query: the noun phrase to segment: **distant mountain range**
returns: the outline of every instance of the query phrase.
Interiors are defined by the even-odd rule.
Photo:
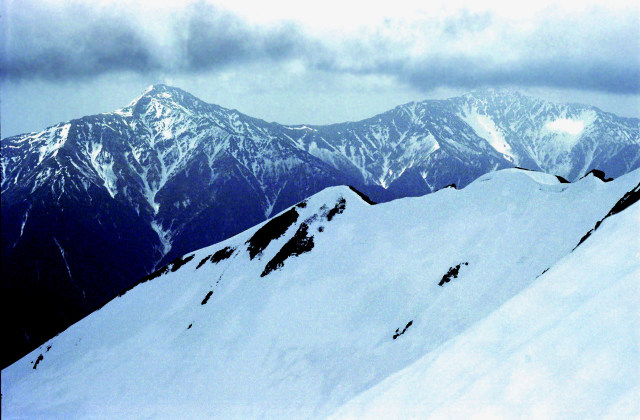
[[[640,166],[640,120],[616,116],[587,105],[558,105],[510,91],[482,91],[446,100],[431,100],[403,105],[367,120],[324,126],[292,126],[270,123],[203,101],[179,89],[157,84],[120,110],[61,123],[43,131],[2,139],[2,285],[3,327],[11,345],[3,349],[3,366],[100,306],[156,268],[188,252],[233,236],[328,186],[351,185],[376,201],[427,194],[451,184],[462,187],[489,171],[516,166],[557,174],[572,181],[596,168],[615,178]]]
[[[460,191],[450,187],[426,196],[373,205],[349,187],[330,187],[294,205],[269,220],[224,241],[182,256],[2,371],[2,418],[90,418],[289,419],[522,418],[638,418],[639,365],[638,316],[640,169],[607,183],[591,174],[573,184],[561,183],[555,175],[517,169],[507,169],[485,174]]]

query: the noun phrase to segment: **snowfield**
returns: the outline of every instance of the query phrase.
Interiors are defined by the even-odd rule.
[[[639,339],[640,325],[638,315],[640,268],[640,251],[638,231],[640,207],[636,204],[633,208],[607,220],[585,244],[563,258],[531,285],[472,328],[347,403],[332,418],[374,418],[378,419],[435,418],[527,418],[531,419],[568,418],[607,418],[630,419],[640,417]]]
[[[592,175],[569,185],[553,176],[514,168],[484,175],[462,190],[447,188],[425,196],[371,205],[348,187],[330,187],[257,226],[220,243],[186,255],[2,371],[2,418],[349,418],[631,418],[640,416],[638,401],[640,378],[638,287],[640,280],[640,203],[605,218],[614,204],[640,183],[640,169],[606,184]],[[598,228],[576,249],[582,237],[604,218]]]

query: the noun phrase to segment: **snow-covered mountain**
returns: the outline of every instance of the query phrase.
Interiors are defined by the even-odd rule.
[[[11,343],[21,343],[20,350],[7,358],[15,357],[45,340],[106,302],[160,265],[187,252],[219,241],[263,221],[273,210],[298,201],[330,185],[340,184],[344,179],[334,168],[292,145],[289,139],[275,136],[271,124],[203,102],[183,91],[165,86],[154,86],[125,108],[112,113],[86,117],[33,133],[2,140],[2,240],[3,308]],[[45,319],[39,316],[40,310],[49,313]]]
[[[593,169],[599,169],[616,178],[640,166],[640,120],[631,118],[621,118],[588,105],[574,104],[559,105],[508,90],[485,90],[446,100],[431,100],[403,105],[385,113],[364,121],[312,128],[299,142],[307,151],[338,168],[353,166],[361,172],[364,182],[391,188],[403,186],[395,196],[416,195],[420,192],[432,192],[451,183],[462,187],[490,169],[494,169],[510,166],[518,166],[562,176],[573,182]]]
[[[526,96],[514,91],[490,91],[477,94],[469,94],[450,100],[455,112],[507,159],[518,166],[560,175],[572,182],[593,169],[599,169],[616,178],[640,166],[640,123],[638,119],[622,118],[587,105],[577,104],[556,104],[536,98]]]
[[[326,126],[288,126],[263,121],[200,100],[180,89],[156,84],[123,109],[62,123],[43,131],[2,139],[2,270],[3,320],[17,318],[4,328],[13,343],[21,343],[20,348],[2,360],[5,364],[101,305],[152,270],[188,252],[232,236],[328,186],[352,185],[377,201],[427,194],[452,184],[462,187],[487,172],[516,165],[551,172],[574,181],[592,168],[604,169],[608,176],[618,176],[640,166],[639,120],[620,118],[589,106],[553,104],[507,91],[484,91],[446,100],[406,104],[367,120]],[[45,319],[37,315],[36,307],[51,314]]]
[[[373,205],[351,188],[330,187],[259,225],[222,242],[181,257],[2,371],[2,418],[258,418],[356,418],[459,417],[470,414],[508,417],[565,418],[603,417],[632,418],[640,414],[636,396],[640,389],[638,345],[637,281],[640,276],[640,239],[636,233],[640,218],[640,170],[606,183],[591,174],[574,183],[562,183],[554,176],[515,168],[485,174],[464,189],[446,188],[433,194]]]

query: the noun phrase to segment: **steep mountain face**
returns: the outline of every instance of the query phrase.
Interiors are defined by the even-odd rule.
[[[639,170],[607,183],[591,175],[572,184],[561,183],[554,175],[508,168],[484,175],[462,190],[447,188],[433,194],[372,205],[346,186],[329,188],[230,239],[183,256],[2,371],[2,417],[73,418],[94,417],[287,418],[448,417],[475,413],[508,417],[533,414],[544,418],[603,416],[634,418],[632,402],[640,385],[637,373],[628,367],[640,363],[633,320],[637,315],[636,289],[640,266],[640,241],[637,237]],[[598,228],[576,249],[578,242],[598,223]]]
[[[365,184],[376,184],[390,189],[393,196],[420,195],[413,192],[435,191],[451,183],[463,186],[490,170],[512,166],[518,166],[563,176],[572,182],[593,169],[599,169],[616,178],[640,166],[640,123],[638,119],[621,118],[591,106],[577,104],[559,105],[506,90],[486,90],[446,100],[431,100],[403,105],[385,113],[364,121],[300,129],[295,141],[310,153],[342,170],[360,173]],[[395,184],[404,186],[399,193],[393,194]],[[413,186],[411,191],[406,190],[409,185]]]
[[[387,197],[418,195],[434,191],[453,183],[459,186],[466,185],[479,176],[492,170],[513,166],[509,162],[473,131],[469,126],[446,110],[446,101],[428,101],[423,103],[400,106],[384,114],[359,122],[311,128],[299,131],[295,141],[311,154],[344,171],[360,175],[363,183],[377,185],[388,188]]]
[[[577,104],[557,104],[509,91],[489,91],[478,94],[469,94],[448,101],[452,110],[507,159],[516,165],[559,175],[573,182],[594,168],[616,178],[640,166],[640,124],[638,119],[620,117],[600,110],[592,106]]]
[[[638,120],[619,118],[590,107],[574,105],[560,106],[506,91],[486,91],[444,101],[427,101],[404,105],[367,120],[327,126],[291,126],[269,123],[202,101],[177,88],[155,85],[126,107],[112,113],[86,117],[49,128],[45,131],[2,139],[2,270],[3,320],[19,318],[5,329],[17,347],[3,357],[3,365],[104,303],[148,272],[188,252],[230,237],[326,187],[352,184],[377,201],[427,194],[452,184],[462,187],[487,172],[516,165],[557,173],[574,180],[596,166],[613,177],[639,166],[640,141]],[[33,318],[35,307],[46,307],[51,316],[45,320]]]
[[[159,265],[188,251],[214,243],[259,223],[276,208],[295,202],[325,187],[349,180],[320,160],[290,145],[290,140],[276,137],[266,123],[201,101],[183,91],[157,85],[126,107],[113,113],[86,117],[42,131],[2,140],[2,270],[3,320],[9,320],[6,330],[11,342],[20,345],[4,350],[4,364],[103,304]],[[34,315],[38,307],[52,315],[43,320]]]

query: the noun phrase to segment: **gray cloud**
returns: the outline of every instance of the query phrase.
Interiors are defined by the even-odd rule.
[[[520,22],[511,22],[488,13],[472,13],[464,10],[439,19],[400,21],[387,20],[381,27],[337,39],[310,36],[298,25],[287,22],[269,26],[251,25],[237,16],[201,2],[192,4],[172,15],[142,18],[134,12],[116,8],[109,10],[78,4],[50,6],[25,1],[5,12],[7,22],[2,41],[5,49],[0,59],[1,77],[11,80],[37,79],[52,80],[70,80],[95,77],[107,73],[125,71],[140,73],[203,73],[266,60],[277,63],[295,59],[309,70],[338,73],[386,75],[424,91],[443,86],[471,88],[487,85],[511,85],[570,88],[619,93],[640,93],[640,27],[636,13],[611,13],[594,9],[570,16],[554,15],[532,16],[528,26]]]
[[[469,88],[506,85],[579,89],[615,93],[640,94],[640,27],[637,14],[616,14],[593,8],[577,16],[533,16],[530,23],[535,23],[535,30],[522,28],[523,22],[515,23],[499,19],[489,14],[472,14],[464,10],[439,22],[413,22],[418,26],[429,27],[426,31],[414,30],[415,38],[403,44],[391,42],[361,42],[358,47],[349,46],[345,49],[353,53],[336,56],[325,55],[318,58],[314,65],[326,71],[389,75],[425,92],[443,86]],[[421,53],[409,55],[404,52],[416,46],[422,46]]]
[[[29,7],[27,3],[25,8],[21,5],[5,17],[6,21],[3,43],[4,49],[0,64],[3,76],[14,79],[28,78],[63,79],[95,75],[118,70],[148,71],[157,65],[151,52],[138,32],[132,25],[122,23],[121,19],[115,15],[103,15],[86,6],[71,4],[59,10],[49,8]]]
[[[379,62],[369,67],[347,68],[332,69],[335,63],[327,62],[319,63],[319,67],[329,71],[340,71],[361,74],[383,74],[392,76],[418,89],[426,92],[442,86],[466,88],[470,89],[487,86],[502,86],[511,85],[527,87],[545,87],[579,89],[615,93],[640,93],[640,67],[616,63],[598,61],[586,62],[584,60],[555,58],[519,61],[505,65],[496,65],[479,58],[447,56],[433,56],[419,61],[403,60]]]
[[[153,72],[191,72],[221,68],[240,62],[268,59],[278,60],[289,57],[302,47],[303,36],[294,24],[281,24],[271,28],[253,27],[230,13],[221,11],[203,2],[192,4],[162,23],[161,39],[156,38],[157,32],[145,33],[138,20],[128,12],[121,9],[105,10],[75,3],[55,6],[37,5],[26,2],[8,13],[8,24],[2,42],[4,49],[0,64],[3,77],[14,80],[36,78],[56,80],[91,77],[115,71]]]
[[[282,24],[271,28],[252,27],[233,15],[221,12],[213,7],[202,3],[196,3],[190,7],[184,23],[187,31],[183,38],[183,43],[179,48],[184,54],[185,61],[179,64],[183,69],[189,71],[208,70],[214,68],[222,67],[239,62],[266,59],[276,60],[285,59],[299,53],[303,48],[303,35],[296,25],[289,23]]]

